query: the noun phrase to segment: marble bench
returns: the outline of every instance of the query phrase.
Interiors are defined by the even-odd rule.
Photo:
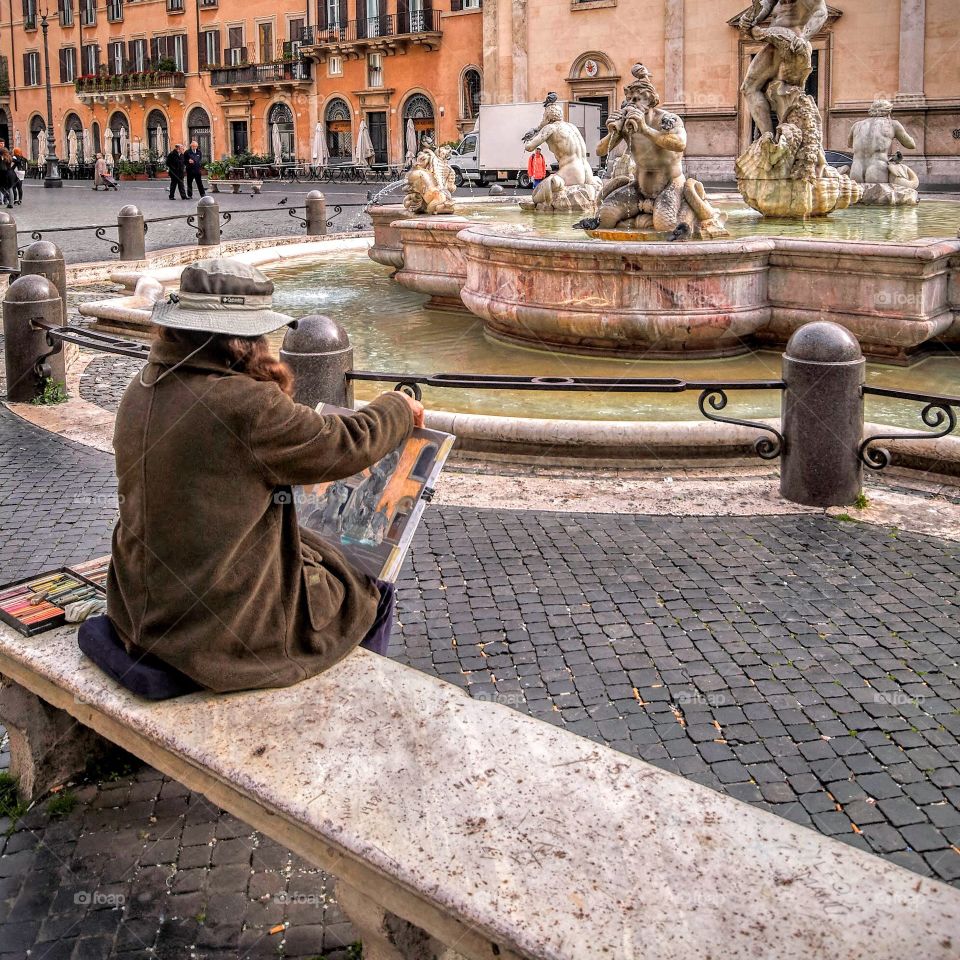
[[[13,763],[30,767],[24,736],[61,755],[60,774],[83,753],[85,727],[119,745],[339,878],[338,899],[363,939],[366,960],[536,958],[540,960],[635,960],[844,958],[948,960],[960,954],[960,892],[657,768],[497,704],[471,699],[457,688],[390,660],[359,650],[325,674],[287,689],[218,696],[197,694],[156,705],[136,699],[81,657],[69,628],[27,639],[0,625],[0,720],[11,725]]]

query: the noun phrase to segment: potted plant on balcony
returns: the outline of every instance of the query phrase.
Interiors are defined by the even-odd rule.
[[[157,70],[163,73],[178,73],[175,60],[171,57],[164,57],[159,60],[157,64]]]

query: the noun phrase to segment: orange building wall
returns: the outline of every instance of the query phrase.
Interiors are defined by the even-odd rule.
[[[116,110],[127,116],[132,144],[140,137],[146,157],[147,142],[146,115],[158,108],[168,118],[168,144],[188,141],[187,116],[192,107],[202,106],[210,116],[214,158],[229,153],[229,117],[242,117],[249,123],[249,149],[255,153],[272,153],[267,118],[271,106],[278,101],[289,105],[294,115],[297,159],[310,160],[316,123],[323,118],[326,103],[335,94],[350,103],[354,145],[364,110],[359,92],[367,89],[366,58],[344,59],[342,76],[329,77],[326,61],[314,62],[312,81],[304,84],[282,84],[221,94],[211,81],[210,70],[199,70],[198,29],[221,27],[221,53],[227,46],[227,27],[243,24],[251,59],[261,59],[257,44],[257,22],[272,19],[275,44],[287,39],[287,21],[292,17],[308,17],[300,3],[271,2],[267,0],[222,0],[216,9],[198,7],[198,0],[185,0],[185,13],[168,14],[165,0],[132,0],[124,4],[123,22],[108,24],[103,0],[98,3],[97,24],[81,28],[78,0],[74,0],[74,24],[63,28],[55,14],[48,23],[54,124],[58,155],[65,159],[65,123],[69,113],[76,113],[85,129],[96,120],[103,131]],[[411,42],[404,51],[384,56],[383,89],[391,91],[385,106],[387,111],[389,162],[400,163],[404,155],[402,109],[408,95],[421,91],[433,102],[437,137],[440,141],[460,139],[461,77],[466,66],[481,67],[481,10],[449,13],[449,0],[440,0],[442,38],[437,49],[431,51]],[[178,33],[188,34],[188,71],[184,88],[173,93],[149,93],[97,101],[78,96],[73,83],[59,83],[58,50],[72,44],[77,50],[77,77],[83,73],[80,52],[81,43],[99,42],[101,64],[106,63],[109,41]],[[46,123],[46,111],[41,30],[25,31],[18,1],[15,5],[12,49],[9,22],[0,20],[0,53],[8,57],[12,95],[0,102],[12,120],[11,145],[14,130],[19,131],[21,146],[29,157],[27,135],[32,117],[39,116]],[[41,85],[23,87],[23,54],[32,49],[41,53]],[[395,13],[396,0],[388,0],[387,13]],[[313,5],[308,23],[315,24],[316,11]]]

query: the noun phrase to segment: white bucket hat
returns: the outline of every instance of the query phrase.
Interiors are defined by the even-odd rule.
[[[227,258],[209,258],[189,265],[182,271],[179,290],[153,306],[151,322],[168,328],[255,338],[295,322],[293,318],[272,310],[273,282],[256,268],[236,260]]]

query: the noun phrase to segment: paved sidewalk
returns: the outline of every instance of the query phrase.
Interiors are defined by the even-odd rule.
[[[428,512],[399,585],[398,659],[464,688],[474,697],[497,700],[923,873],[960,884],[960,634],[957,587],[960,547],[953,541],[810,513],[724,517],[584,513],[434,505]],[[37,958],[311,956],[344,949],[354,936],[333,903],[330,879],[149,768],[139,767],[74,789],[78,805],[63,817],[52,816],[48,799],[17,824],[0,855],[0,955]],[[110,457],[34,429],[5,412],[0,417],[0,579],[29,574],[62,559],[85,559],[105,551],[115,506]]]

